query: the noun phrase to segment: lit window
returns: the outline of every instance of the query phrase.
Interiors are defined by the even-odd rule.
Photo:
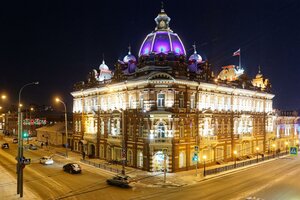
[[[164,138],[165,136],[165,125],[163,123],[159,123],[157,127],[157,130],[158,138]]]
[[[184,131],[183,126],[180,126],[179,129],[179,134],[180,138],[183,138],[184,136]]]
[[[160,107],[164,107],[165,105],[165,94],[160,93],[159,95],[158,93],[157,100],[157,106]]]
[[[190,108],[193,109],[195,108],[195,95],[193,95],[195,94],[191,95],[190,104]]]
[[[182,108],[184,107],[184,95],[181,93],[179,96],[179,107]]]

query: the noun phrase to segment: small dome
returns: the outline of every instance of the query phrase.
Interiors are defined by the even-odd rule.
[[[198,54],[196,53],[198,52],[194,52],[194,54],[193,54],[189,57],[189,61],[196,61],[197,63],[201,63],[202,61],[202,57]]]
[[[202,58],[198,53],[197,55],[196,46],[195,44],[193,45],[192,45],[194,49],[194,54],[193,54],[189,57],[189,61],[193,62],[197,61],[195,62],[200,63],[202,62]]]
[[[129,55],[127,55],[123,58],[123,62],[126,63],[132,62],[136,62],[136,59],[134,55],[133,56],[129,50],[128,54]]]
[[[99,69],[102,70],[109,70],[108,66],[106,65],[104,59],[102,63],[99,67]]]

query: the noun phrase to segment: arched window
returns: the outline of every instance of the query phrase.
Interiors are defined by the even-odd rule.
[[[157,137],[160,138],[164,138],[165,136],[165,126],[161,121],[157,126]]]

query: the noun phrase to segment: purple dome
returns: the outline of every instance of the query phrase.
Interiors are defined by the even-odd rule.
[[[130,54],[126,55],[123,59],[124,64],[125,63],[132,62],[136,62],[136,59],[134,55]]]
[[[157,31],[147,35],[140,48],[139,52],[139,56],[144,55],[148,55],[151,53],[159,54],[157,53],[163,53],[168,54],[166,53],[172,52],[178,55],[186,55],[186,52],[183,44],[181,40],[177,34],[169,31]]]
[[[193,54],[189,57],[189,61],[193,61],[191,62],[196,61],[197,63],[201,63],[202,62],[202,58],[199,54],[198,55],[196,51],[194,54]]]

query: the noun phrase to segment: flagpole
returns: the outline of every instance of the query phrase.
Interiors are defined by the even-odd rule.
[[[241,70],[241,50],[240,48],[239,61],[239,67]]]

